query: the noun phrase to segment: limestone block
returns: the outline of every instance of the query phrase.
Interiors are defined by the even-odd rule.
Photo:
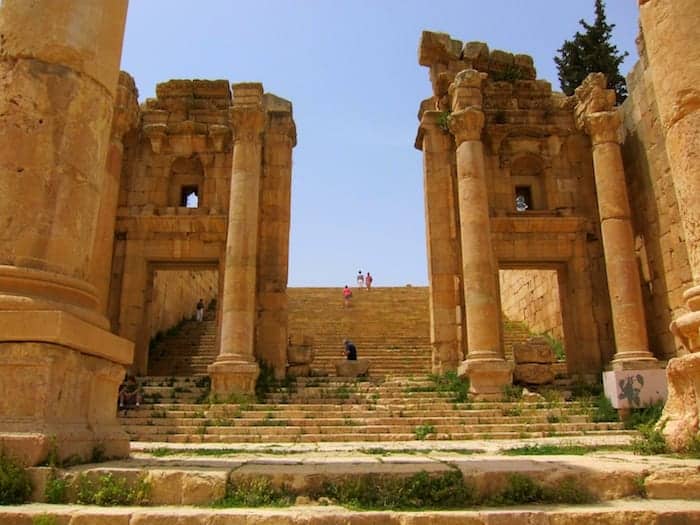
[[[648,369],[644,370],[619,370],[607,371],[603,373],[603,383],[605,394],[611,400],[613,408],[639,408],[667,398],[668,392],[666,377],[666,371],[662,369]]]
[[[520,383],[539,385],[553,382],[555,377],[552,367],[548,364],[527,363],[525,364],[516,364],[514,370],[513,378],[515,382]]]
[[[518,343],[513,346],[513,351],[514,359],[517,364],[531,363],[550,364],[555,361],[554,354],[550,346],[548,345],[534,345],[527,343]]]
[[[293,345],[289,345],[287,349],[287,359],[290,364],[302,364],[307,365],[313,362],[314,356],[314,349],[310,346]]]
[[[347,360],[343,360],[335,363],[336,375],[339,377],[355,377],[368,375],[370,368],[370,361],[365,359],[360,359],[355,361]]]
[[[149,498],[151,504],[158,505],[203,505],[219,499],[224,496],[227,477],[227,471],[218,472],[183,470],[150,470],[146,479],[151,485],[151,490]]]
[[[644,479],[644,486],[648,498],[653,499],[677,499],[696,500],[700,499],[700,470],[696,467],[666,469],[652,473],[652,474]]]
[[[658,427],[662,430],[667,442],[672,449],[677,451],[685,448],[690,440],[698,434],[699,429],[698,414],[700,382],[700,353],[692,353],[684,356],[671,359],[668,364],[666,371],[668,383],[668,398]]]
[[[299,377],[307,377],[311,376],[311,369],[310,365],[306,364],[296,364],[294,365],[290,365],[287,369],[287,376],[292,378]]]

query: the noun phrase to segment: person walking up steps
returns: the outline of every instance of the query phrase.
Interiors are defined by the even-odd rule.
[[[196,319],[199,323],[203,321],[204,311],[205,306],[204,305],[203,298],[202,300],[201,297],[196,306]]]
[[[371,272],[367,272],[367,274],[365,278],[365,282],[366,288],[368,291],[371,289],[373,278],[370,273]]]
[[[358,274],[356,279],[358,288],[363,288],[365,284],[365,279],[363,275],[361,270],[358,270]]]
[[[346,308],[350,306],[350,300],[352,296],[352,292],[348,285],[345,285],[344,290],[343,288],[344,307]]]

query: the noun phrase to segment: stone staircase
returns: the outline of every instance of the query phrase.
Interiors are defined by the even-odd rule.
[[[149,360],[148,371],[151,376],[193,376],[206,374],[208,365],[215,361],[217,355],[216,338],[217,324],[214,312],[207,310],[202,322],[191,320],[183,322],[179,326],[172,329],[153,345],[152,349],[149,353]]]
[[[588,406],[578,402],[551,401],[529,402],[522,401],[482,402],[456,401],[454,392],[438,390],[431,379],[413,379],[401,377],[387,379],[345,380],[334,378],[300,378],[297,382],[278,387],[268,394],[262,403],[240,399],[235,402],[203,404],[207,396],[207,378],[203,377],[152,377],[143,379],[144,402],[139,409],[131,411],[121,418],[132,441],[187,443],[369,442],[410,441],[421,439],[454,440],[485,439],[514,439],[549,436],[568,436],[625,433],[620,423],[592,423]]]
[[[370,291],[354,288],[350,306],[346,309],[343,303],[342,288],[289,288],[289,335],[308,335],[314,338],[315,359],[311,368],[331,374],[335,373],[334,362],[343,359],[343,339],[350,339],[358,348],[358,358],[371,360],[370,376],[424,376],[431,372],[430,323],[428,289],[424,287],[406,287],[374,288]]]

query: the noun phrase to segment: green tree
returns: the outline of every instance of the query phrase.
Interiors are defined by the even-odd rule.
[[[607,24],[605,12],[605,5],[603,0],[595,0],[595,22],[591,25],[582,19],[578,22],[584,28],[584,32],[576,32],[572,40],[566,40],[558,51],[559,55],[554,58],[558,71],[561,88],[565,94],[572,95],[576,87],[580,85],[589,73],[601,72],[606,75],[609,89],[615,89],[618,104],[622,102],[627,96],[626,83],[618,68],[628,54],[628,52],[620,53],[615,45],[610,42],[615,24]]]

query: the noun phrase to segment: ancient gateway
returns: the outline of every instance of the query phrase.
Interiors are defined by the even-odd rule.
[[[130,444],[115,415],[117,389],[126,368],[140,375],[148,372],[148,342],[154,330],[151,312],[157,273],[173,269],[211,272],[191,298],[208,289],[217,296],[218,358],[208,367],[214,393],[251,392],[263,360],[282,378],[287,371],[287,272],[292,152],[297,140],[290,102],[265,92],[260,83],[175,79],[157,86],[156,97],[139,106],[134,79],[119,70],[127,1],[35,2],[4,0],[0,7],[0,131],[3,160],[0,164],[0,446],[28,464],[39,464],[53,448],[61,457],[88,456],[98,442],[107,456],[127,456]],[[696,0],[641,0],[640,62],[630,76],[630,98],[618,109],[600,74],[590,76],[571,98],[552,91],[550,83],[537,79],[531,57],[490,50],[485,43],[458,41],[443,33],[423,33],[418,61],[429,68],[433,95],[421,103],[416,147],[423,151],[430,290],[432,365],[435,372],[455,370],[469,377],[473,395],[494,398],[512,379],[512,364],[504,358],[499,269],[555,270],[570,374],[596,379],[603,370],[612,375],[612,396],[621,374],[635,373],[653,384],[669,375],[666,435],[677,448],[698,432],[697,386],[700,313],[700,67],[697,27],[700,5]]]

